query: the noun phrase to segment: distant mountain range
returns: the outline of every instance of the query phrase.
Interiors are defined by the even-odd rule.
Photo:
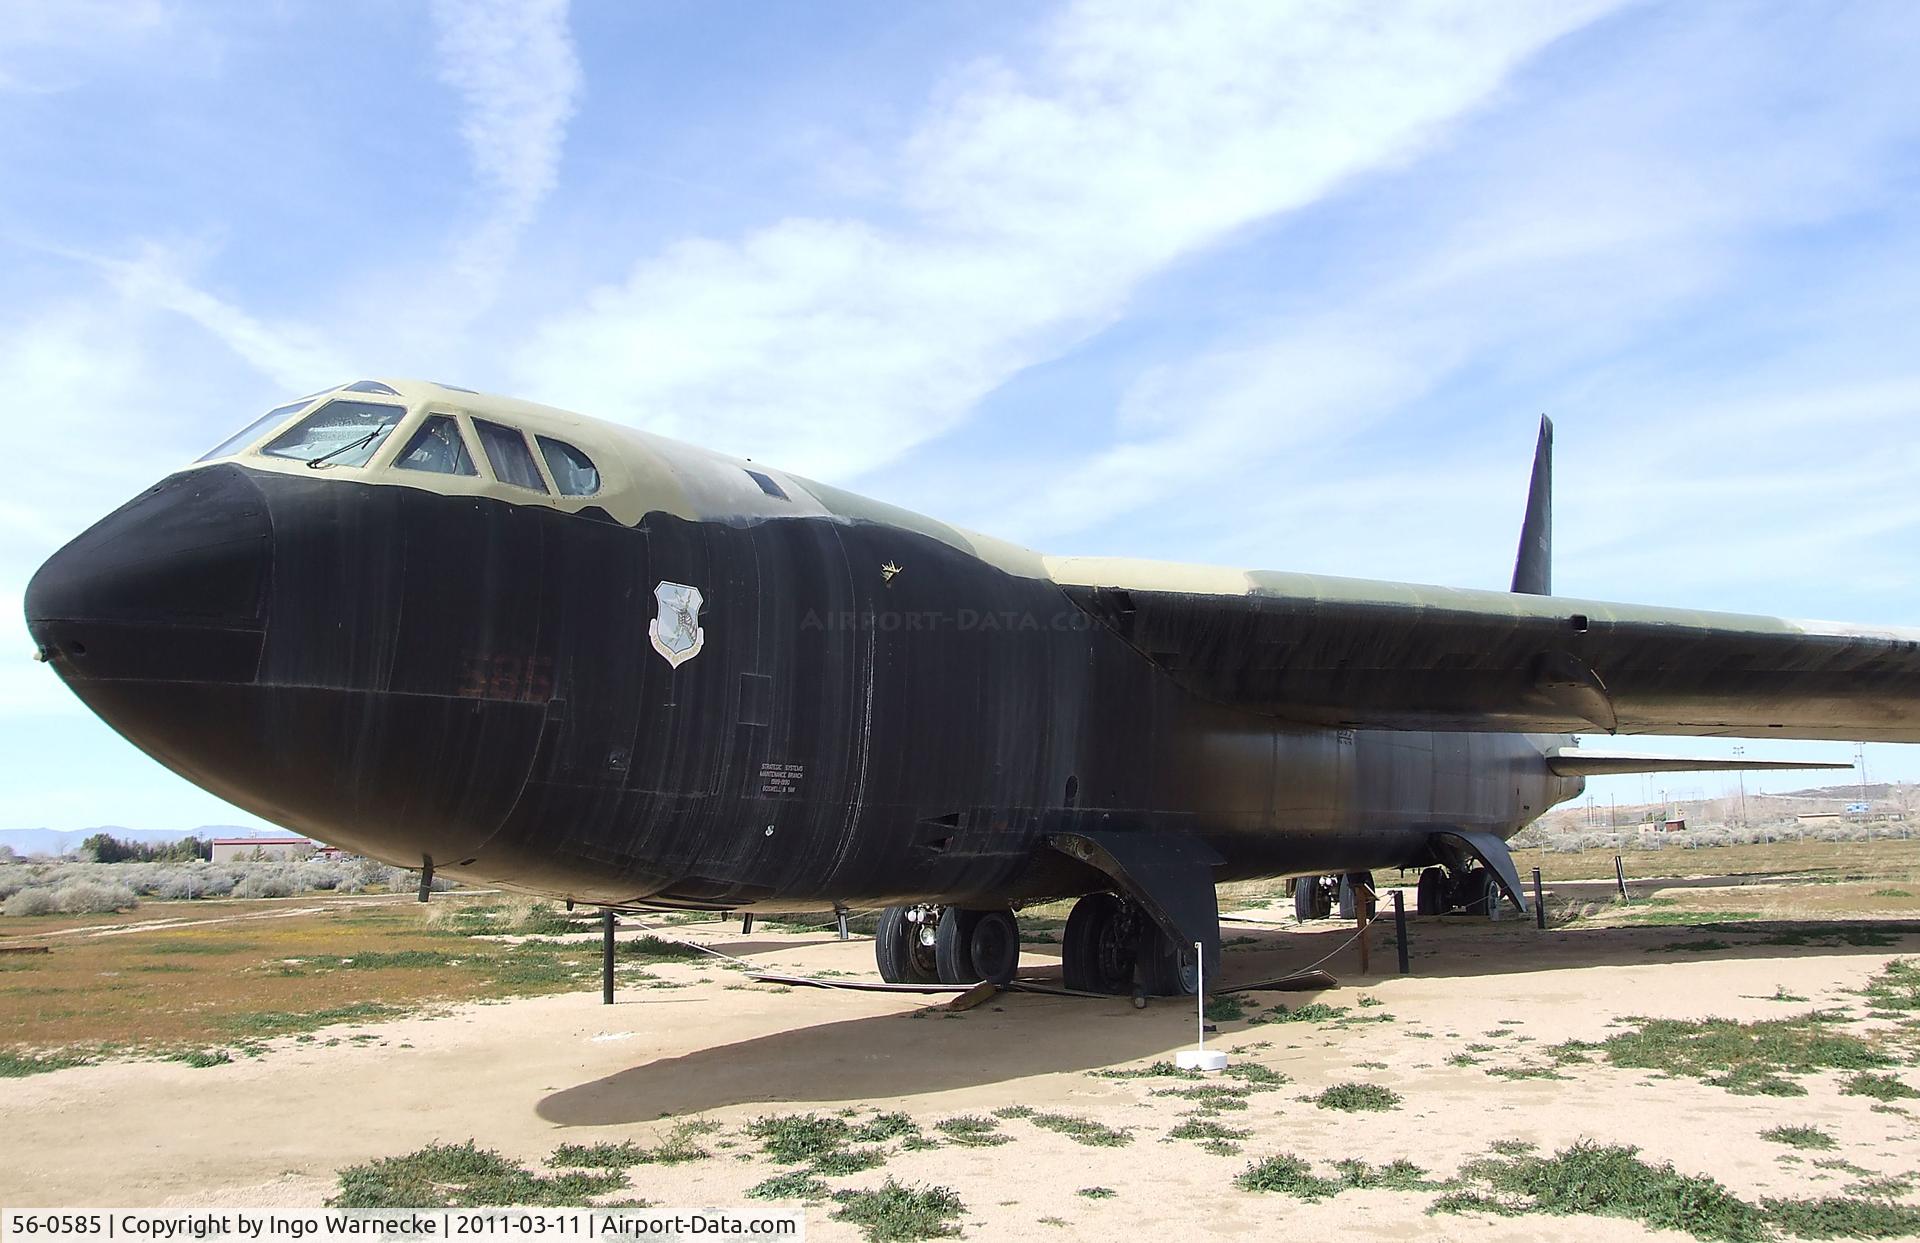
[[[144,830],[112,825],[104,825],[80,830],[60,831],[42,828],[34,829],[0,830],[0,844],[9,847],[19,856],[38,854],[59,855],[76,848],[87,838],[97,833],[106,833],[122,841],[149,843],[166,843],[192,836],[201,838],[279,835],[276,830],[226,825],[201,826],[190,830]]]

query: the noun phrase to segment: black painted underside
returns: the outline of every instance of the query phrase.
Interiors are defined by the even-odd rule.
[[[631,529],[592,509],[578,515],[484,499],[219,465],[174,476],[101,522],[43,568],[28,595],[31,628],[76,693],[127,737],[191,780],[275,822],[378,857],[580,899],[731,908],[931,898],[985,904],[1107,888],[1099,873],[1044,846],[1045,834],[1067,828],[1195,834],[1226,859],[1216,879],[1425,862],[1427,832],[1446,824],[1509,832],[1548,806],[1551,786],[1532,744],[1514,735],[1455,739],[1291,729],[1193,694],[1050,581],[1009,575],[941,541],[897,527],[824,517],[696,523],[655,513]],[[659,582],[697,586],[704,647],[675,669],[649,645]]]

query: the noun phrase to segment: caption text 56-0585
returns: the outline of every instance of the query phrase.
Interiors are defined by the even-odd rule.
[[[805,1213],[754,1208],[642,1209],[580,1207],[568,1209],[487,1209],[373,1210],[219,1209],[208,1210],[72,1209],[6,1210],[0,1213],[0,1243],[305,1243],[328,1238],[405,1241],[555,1241],[729,1240],[735,1243],[805,1243]]]

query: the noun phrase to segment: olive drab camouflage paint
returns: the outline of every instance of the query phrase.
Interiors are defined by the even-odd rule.
[[[191,781],[286,828],[391,862],[590,903],[735,910],[922,903],[991,911],[1037,899],[1118,890],[1172,931],[1207,922],[1214,881],[1458,863],[1450,843],[1505,857],[1501,842],[1608,765],[1569,759],[1572,730],[1920,741],[1920,633],[1606,604],[1553,597],[1037,553],[768,467],[528,403],[399,380],[361,382],[290,404],[107,516],[51,558],[29,586],[26,615],[40,652],[79,697],[125,737]],[[1546,589],[1549,529],[1531,516],[1514,587]]]

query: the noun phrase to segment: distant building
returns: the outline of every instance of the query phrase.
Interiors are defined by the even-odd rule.
[[[310,858],[316,850],[316,843],[310,839],[294,836],[215,838],[211,845],[211,861],[215,863],[266,860],[304,860]]]
[[[1837,812],[1811,812],[1796,814],[1796,820],[1799,825],[1805,827],[1831,827],[1840,823],[1843,817]]]

